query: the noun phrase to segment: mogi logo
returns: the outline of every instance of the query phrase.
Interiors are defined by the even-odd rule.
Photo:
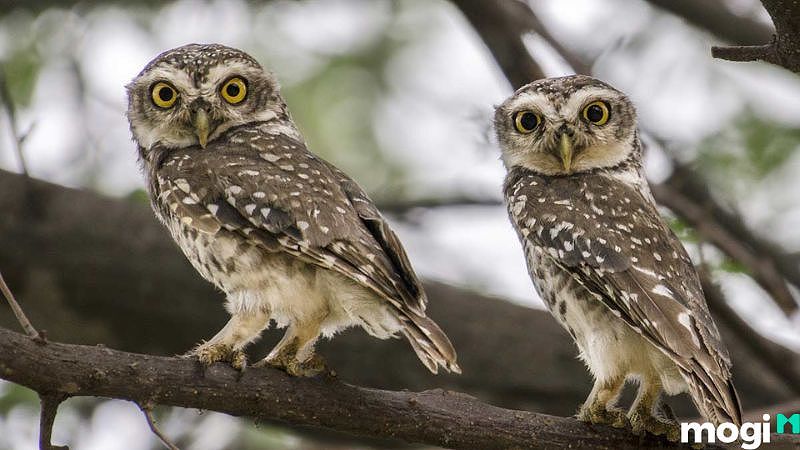
[[[741,440],[743,449],[750,450],[759,448],[761,444],[771,442],[771,418],[769,414],[763,414],[763,422],[745,422],[739,427],[730,422],[722,423],[716,427],[711,423],[681,423],[681,443],[714,443],[718,441],[726,444]],[[787,416],[783,414],[776,414],[776,426],[775,433],[780,434],[800,434],[800,412]],[[690,441],[690,430],[693,434]]]

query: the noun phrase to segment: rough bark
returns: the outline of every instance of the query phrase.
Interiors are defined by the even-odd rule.
[[[194,361],[128,353],[95,346],[83,346],[53,343],[41,344],[22,334],[0,329],[0,377],[49,395],[98,396],[130,400],[142,404],[153,403],[218,411],[237,416],[246,416],[262,421],[276,421],[305,426],[320,427],[371,437],[389,438],[456,449],[551,449],[555,448],[600,449],[692,448],[669,443],[653,436],[639,437],[625,431],[603,426],[591,426],[572,419],[493,407],[464,394],[440,390],[420,392],[399,392],[365,388],[349,385],[332,378],[306,379],[293,378],[278,370],[267,368],[251,368],[240,373],[218,362],[205,370]]]

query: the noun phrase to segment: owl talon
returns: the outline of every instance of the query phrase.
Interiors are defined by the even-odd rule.
[[[640,435],[647,433],[655,435],[664,435],[669,441],[677,442],[680,435],[680,429],[679,424],[675,421],[657,417],[645,412],[633,411],[628,416],[633,433]]]
[[[243,372],[247,365],[246,355],[242,349],[234,350],[230,346],[223,344],[217,344],[203,343],[183,356],[188,357],[192,357],[197,359],[205,366],[209,366],[216,362],[227,362],[235,369]]]
[[[285,367],[286,372],[290,375],[300,377],[314,377],[328,371],[324,358],[315,354],[312,357],[305,361],[292,360]]]
[[[625,428],[629,426],[629,421],[624,410],[612,407],[605,407],[604,405],[582,406],[576,418],[584,422],[607,425],[617,428]]]

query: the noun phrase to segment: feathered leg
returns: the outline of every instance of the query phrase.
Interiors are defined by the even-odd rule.
[[[284,336],[265,359],[255,365],[260,366],[268,365],[285,370],[289,375],[309,377],[317,375],[325,371],[326,367],[324,359],[315,353],[315,345],[320,333],[320,322],[314,321],[302,325],[294,324],[289,326]]]
[[[625,383],[625,378],[621,376],[606,380],[596,380],[592,390],[587,399],[580,409],[577,418],[582,421],[609,425],[618,428],[624,428],[627,424],[627,420],[625,411],[615,406],[621,391]]]
[[[665,435],[670,441],[678,441],[680,432],[680,428],[669,407],[663,403],[661,382],[659,376],[651,375],[642,378],[637,396],[627,415],[634,433],[640,434],[647,432],[656,435]]]
[[[202,343],[188,353],[187,356],[197,357],[203,364],[208,365],[218,361],[227,361],[238,370],[243,370],[246,366],[246,356],[243,349],[249,344],[254,341],[269,324],[269,313],[265,311],[257,311],[245,313],[235,313],[224,327],[213,337],[207,341]]]

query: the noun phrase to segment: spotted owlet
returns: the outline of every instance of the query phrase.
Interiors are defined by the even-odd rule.
[[[573,338],[596,383],[579,412],[579,419],[623,427],[629,423],[636,432],[648,431],[677,438],[677,422],[661,398],[662,390],[671,396],[688,390],[701,415],[713,422],[741,422],[741,411],[732,382],[730,358],[707,308],[697,274],[684,248],[659,215],[642,170],[642,147],[638,136],[634,106],[623,93],[587,75],[539,80],[521,88],[495,110],[495,127],[508,173],[503,187],[510,217],[522,243],[532,281],[551,312]],[[628,378],[639,381],[638,395],[627,414],[614,406]]]
[[[346,327],[360,325],[371,335],[383,339],[402,333],[426,367],[436,374],[438,366],[459,373],[455,352],[445,333],[425,314],[427,298],[399,239],[361,188],[343,172],[310,152],[291,119],[274,77],[245,52],[224,46],[191,44],[162,53],[147,65],[127,87],[129,101],[128,116],[155,213],[198,272],[225,293],[230,320],[219,333],[190,352],[206,364],[226,360],[239,369],[245,366],[244,347],[256,339],[272,320],[288,328],[283,338],[261,363],[279,367],[294,375],[315,375],[325,367],[313,350],[319,335],[329,336]]]

